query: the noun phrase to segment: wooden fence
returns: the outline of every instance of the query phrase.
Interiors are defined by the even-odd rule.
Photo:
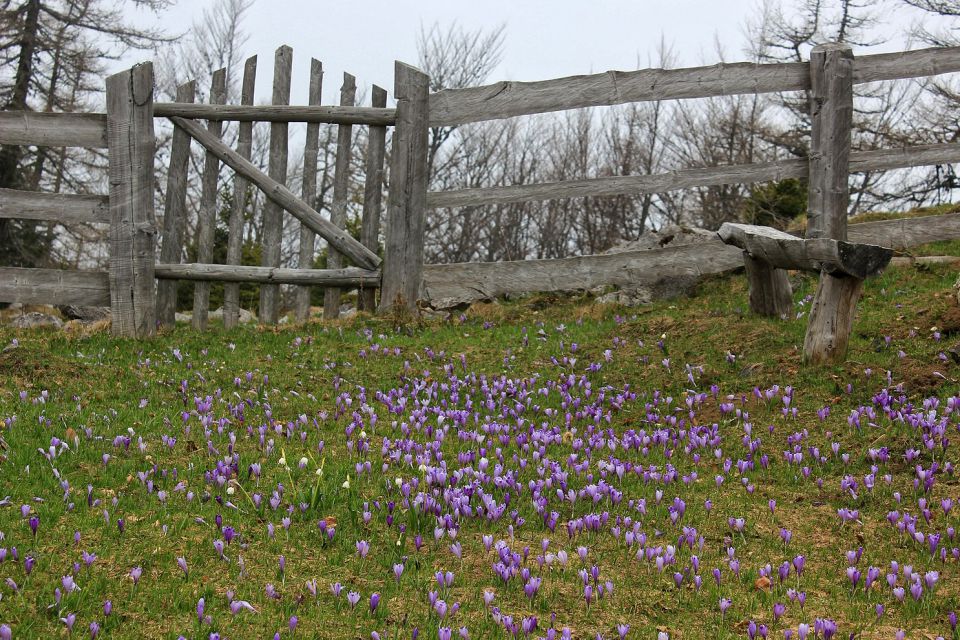
[[[309,106],[290,106],[292,49],[280,46],[275,55],[272,105],[253,105],[257,59],[251,58],[245,63],[240,105],[225,105],[226,69],[213,73],[209,104],[194,104],[195,81],[178,86],[175,103],[154,102],[152,64],[145,63],[106,79],[107,114],[47,114],[0,112],[0,144],[99,147],[108,148],[110,192],[108,196],[78,196],[0,189],[0,216],[71,222],[101,222],[110,224],[110,255],[108,272],[0,267],[0,301],[111,306],[113,334],[141,338],[174,321],[178,280],[196,280],[192,323],[197,330],[207,327],[211,281],[225,281],[224,324],[229,327],[238,323],[239,283],[261,283],[260,321],[277,323],[280,311],[279,284],[297,284],[296,315],[304,321],[309,313],[309,286],[325,287],[324,317],[338,317],[340,288],[361,288],[361,307],[374,311],[373,289],[380,288],[380,312],[399,306],[414,313],[422,275],[423,217],[425,209],[428,79],[419,69],[396,63],[395,108],[386,108],[386,91],[374,85],[372,107],[354,106],[356,86],[353,76],[345,73],[339,106],[320,106],[322,67],[318,60],[311,61]],[[352,127],[369,126],[361,241],[345,231]],[[205,148],[196,243],[197,263],[181,264],[191,140]],[[331,220],[325,218],[314,208],[320,124],[339,125]],[[162,241],[157,261],[153,119],[165,117],[175,124],[164,206]],[[243,205],[248,186],[259,188],[266,197],[261,266],[240,266]],[[213,264],[218,180],[222,163],[235,171],[233,207],[230,214],[226,264]],[[307,122],[302,198],[286,188],[289,122]],[[300,220],[299,269],[279,267],[283,211]],[[391,268],[383,270],[378,256],[386,135],[387,127],[394,126],[384,258]],[[260,171],[250,160],[254,122],[271,122],[268,172]],[[328,242],[328,269],[313,269],[316,234]],[[223,121],[240,121],[236,150],[221,140]]]
[[[608,284],[627,286],[681,274],[718,272],[743,264],[743,252],[720,241],[697,246],[555,260],[435,265],[422,264],[425,209],[563,198],[653,193],[703,186],[801,178],[811,183],[811,204],[820,237],[845,242],[845,223],[835,214],[845,203],[844,189],[836,190],[850,172],[875,171],[960,161],[960,143],[852,152],[842,120],[832,119],[825,141],[837,122],[846,145],[826,145],[807,159],[682,170],[663,174],[623,176],[427,193],[427,128],[595,106],[644,101],[790,91],[818,92],[812,63],[764,64],[740,63],[681,69],[613,72],[527,83],[509,82],[428,94],[428,77],[412,67],[397,62],[394,92],[397,108],[387,108],[386,91],[374,87],[372,107],[355,106],[353,76],[345,75],[339,106],[320,106],[321,63],[312,61],[309,105],[289,106],[291,49],[282,47],[276,51],[272,105],[253,105],[255,57],[245,63],[241,105],[224,105],[223,71],[214,74],[209,104],[194,104],[195,83],[179,86],[175,103],[153,103],[151,66],[147,63],[107,79],[107,114],[0,113],[0,144],[108,147],[111,181],[110,197],[70,196],[0,190],[0,216],[43,220],[111,222],[110,269],[106,273],[0,268],[0,301],[102,304],[109,299],[114,312],[114,332],[120,335],[150,336],[156,325],[173,323],[176,280],[225,281],[225,325],[236,324],[239,282],[261,283],[260,320],[275,323],[279,313],[278,284],[298,284],[296,314],[303,321],[309,310],[308,286],[325,286],[325,317],[336,317],[340,288],[360,287],[360,305],[372,311],[375,288],[381,288],[379,311],[398,306],[415,313],[418,299],[464,299],[536,291],[587,288]],[[847,85],[960,72],[960,47],[932,49],[850,58]],[[960,214],[850,228],[850,240],[903,248],[920,242],[960,236]],[[156,263],[152,197],[153,117],[166,117],[175,124],[164,212],[163,240]],[[355,126],[369,126],[361,239],[356,241],[345,230],[347,156]],[[190,141],[205,148],[196,264],[180,264]],[[332,214],[327,220],[313,207],[319,124],[339,125]],[[239,265],[243,194],[251,184],[265,193],[263,264],[258,267]],[[236,171],[226,265],[211,264],[217,182],[221,162]],[[330,246],[329,270],[279,268],[280,223],[283,210],[301,221],[299,264],[307,268],[313,261],[316,234]],[[286,188],[287,124],[307,122],[303,190],[300,198]],[[269,171],[261,172],[249,161],[253,122],[271,122]],[[386,130],[393,127],[382,265],[378,253]],[[205,327],[209,287],[195,288],[194,326]],[[236,150],[221,141],[223,120],[241,122]],[[824,260],[807,259],[805,264],[823,267]]]

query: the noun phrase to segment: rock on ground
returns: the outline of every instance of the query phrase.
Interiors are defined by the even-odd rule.
[[[14,317],[10,322],[11,327],[23,329],[48,328],[61,329],[64,323],[61,319],[53,315],[36,312],[29,312],[22,315]]]

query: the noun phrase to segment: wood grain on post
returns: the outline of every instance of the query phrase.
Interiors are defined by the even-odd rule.
[[[749,253],[743,252],[744,264],[749,286],[749,302],[751,311],[757,315],[782,319],[788,319],[792,314],[793,303],[792,296],[792,290],[786,270],[777,268],[762,260],[751,257]]]
[[[205,155],[201,184],[201,199],[198,219],[197,242],[197,263],[212,263],[218,207],[218,181],[221,164],[215,154],[208,151]],[[206,329],[208,321],[210,289],[210,282],[197,282],[194,288],[194,299],[192,321],[193,328],[201,331]],[[224,104],[226,100],[226,69],[222,68],[213,72],[209,101],[214,104]],[[222,135],[223,122],[218,121],[208,121],[207,128],[209,133],[219,139]]]
[[[316,209],[318,160],[319,148],[320,123],[307,123],[302,182],[302,200],[312,207]],[[301,223],[300,228],[298,265],[300,269],[313,269],[316,234],[306,225]],[[308,100],[310,105],[319,105],[321,101],[323,68],[319,60],[311,59],[311,65]],[[310,318],[310,286],[300,286],[296,291],[295,317],[298,322],[305,322]]]
[[[844,44],[826,44],[815,47],[811,53],[811,147],[808,183],[808,238],[827,238],[843,241],[847,239],[847,217],[849,201],[849,164],[851,141],[854,61],[851,47]],[[854,277],[841,277],[822,272],[811,308],[804,345],[804,360],[814,364],[842,361],[845,356],[857,301],[862,287],[862,280]]]
[[[233,194],[228,231],[228,241],[226,261],[227,265],[240,265],[242,258],[244,216],[247,202],[248,181],[238,172],[234,177]],[[223,323],[226,329],[235,327],[239,321],[239,283],[224,283]],[[241,91],[241,105],[253,105],[257,64],[257,55],[247,59],[244,66]],[[253,122],[248,121],[239,123],[238,132],[237,153],[240,158],[249,161],[252,149]]]
[[[108,77],[106,83],[111,225],[110,232],[110,290],[113,335],[142,338],[155,335],[156,327],[154,268],[155,255],[154,172],[155,141],[153,123],[153,65],[148,62]]]
[[[331,223],[341,229],[346,229],[350,165],[351,161],[352,125],[338,125],[337,149],[334,176],[333,195],[331,210]],[[328,320],[339,317],[339,311],[341,292],[339,288],[328,288],[324,291],[323,318]],[[340,96],[340,106],[355,106],[356,84],[354,75],[344,73]],[[343,256],[332,246],[328,246],[327,268],[336,269],[343,267]]]
[[[823,272],[819,280],[817,291],[811,304],[808,326],[804,342],[804,361],[814,365],[842,362],[846,353],[855,315],[856,305],[862,291],[863,279],[851,277],[837,277]]]
[[[287,188],[261,171],[249,161],[244,159],[217,138],[209,134],[206,129],[192,120],[175,117],[170,117],[173,123],[184,130],[206,149],[216,154],[219,159],[264,192],[267,198],[305,224],[330,243],[359,266],[370,269],[378,267],[382,261],[379,257],[361,244],[346,232],[334,226],[316,211],[301,200]]]
[[[187,184],[190,155],[190,138],[182,129],[174,128],[171,144],[170,163],[168,170],[167,185],[164,202],[163,235],[159,260],[164,263],[177,263],[181,261],[182,253],[183,230],[186,223],[186,206]],[[174,279],[157,282],[157,315],[160,326],[174,327],[177,301],[177,283]],[[192,102],[195,98],[196,83],[192,80],[177,87],[176,96],[177,101],[185,103]]]
[[[396,61],[394,93],[397,101],[397,125],[394,132],[388,198],[388,213],[383,274],[379,312],[395,311],[415,315],[418,311],[417,304],[423,272],[424,223],[426,206],[429,91],[429,77],[418,69]]]
[[[386,126],[370,126],[368,132],[368,144],[365,168],[365,180],[360,242],[374,253],[379,250],[379,236],[382,207],[382,191],[384,179],[384,167]],[[376,289],[368,288],[360,291],[358,295],[358,310],[373,312],[376,308]],[[386,90],[374,84],[372,90],[372,106],[379,108],[386,107],[387,94]]]
[[[280,266],[280,252],[283,220],[281,207],[271,199],[266,203],[263,213],[263,229],[262,266],[276,268]],[[270,128],[270,143],[268,169],[270,178],[282,185],[286,182],[288,155],[288,124],[283,122],[273,122]],[[291,86],[292,50],[289,46],[282,46],[276,50],[275,57],[272,104],[289,104]],[[279,321],[280,305],[280,289],[278,285],[263,285],[260,290],[260,300],[259,317],[261,323],[275,324]]]
[[[849,183],[852,117],[853,113],[853,52],[848,44],[826,44],[815,47],[811,53],[810,69],[811,75],[810,107],[811,121],[811,139],[808,181],[808,223],[806,237],[811,238],[832,238],[836,240],[846,240],[847,217],[849,201]]]

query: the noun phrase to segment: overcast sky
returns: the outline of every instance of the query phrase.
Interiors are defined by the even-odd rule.
[[[758,12],[761,0],[360,0],[328,2],[316,0],[257,0],[247,15],[244,27],[250,35],[246,53],[259,55],[258,100],[268,99],[274,49],[284,43],[294,48],[293,103],[305,103],[309,57],[321,59],[325,70],[324,103],[334,102],[343,70],[355,74],[361,87],[376,83],[392,91],[393,60],[417,63],[416,38],[422,25],[457,23],[468,30],[489,29],[505,23],[506,29],[502,63],[489,80],[534,80],[619,69],[628,70],[646,66],[662,38],[674,51],[681,66],[718,62],[716,41],[725,48],[727,61],[743,60],[744,26],[748,18]],[[182,0],[159,17],[161,24],[171,32],[185,32],[216,0]],[[888,49],[902,48],[904,41],[893,32]]]

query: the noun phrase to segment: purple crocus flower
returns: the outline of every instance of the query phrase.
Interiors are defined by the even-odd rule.
[[[797,555],[793,560],[792,564],[798,576],[802,575],[803,569],[805,565],[805,557],[802,555]]]
[[[371,614],[375,612],[379,604],[381,598],[380,594],[375,592],[375,593],[371,594],[369,604]]]
[[[774,622],[778,621],[784,614],[786,610],[786,606],[782,603],[778,602],[773,605],[773,614]]]
[[[395,578],[399,583],[399,581],[404,571],[404,563],[397,563],[393,565],[393,571]]]
[[[366,540],[361,540],[356,543],[356,549],[358,556],[362,559],[366,558],[369,552],[370,548],[369,544]]]
[[[235,616],[243,610],[247,610],[251,612],[256,613],[256,609],[248,602],[243,600],[235,600],[230,602],[230,610],[232,615]]]
[[[189,573],[187,563],[185,557],[177,557],[176,561],[178,566],[183,573],[185,579],[188,578]]]
[[[36,516],[30,516],[28,523],[33,535],[36,536],[39,524],[39,518]]]
[[[76,614],[70,613],[65,617],[59,619],[67,626],[68,630],[72,632],[73,627],[76,621]]]
[[[90,622],[89,628],[91,640],[95,640],[100,632],[100,624],[96,621]]]
[[[142,575],[142,571],[143,571],[141,567],[137,566],[132,569],[129,574],[133,581],[135,586],[139,581]]]
[[[11,627],[7,624],[0,624],[0,640],[12,640],[12,631]]]
[[[360,599],[360,593],[351,591],[347,594],[346,598],[352,609],[356,606]]]

